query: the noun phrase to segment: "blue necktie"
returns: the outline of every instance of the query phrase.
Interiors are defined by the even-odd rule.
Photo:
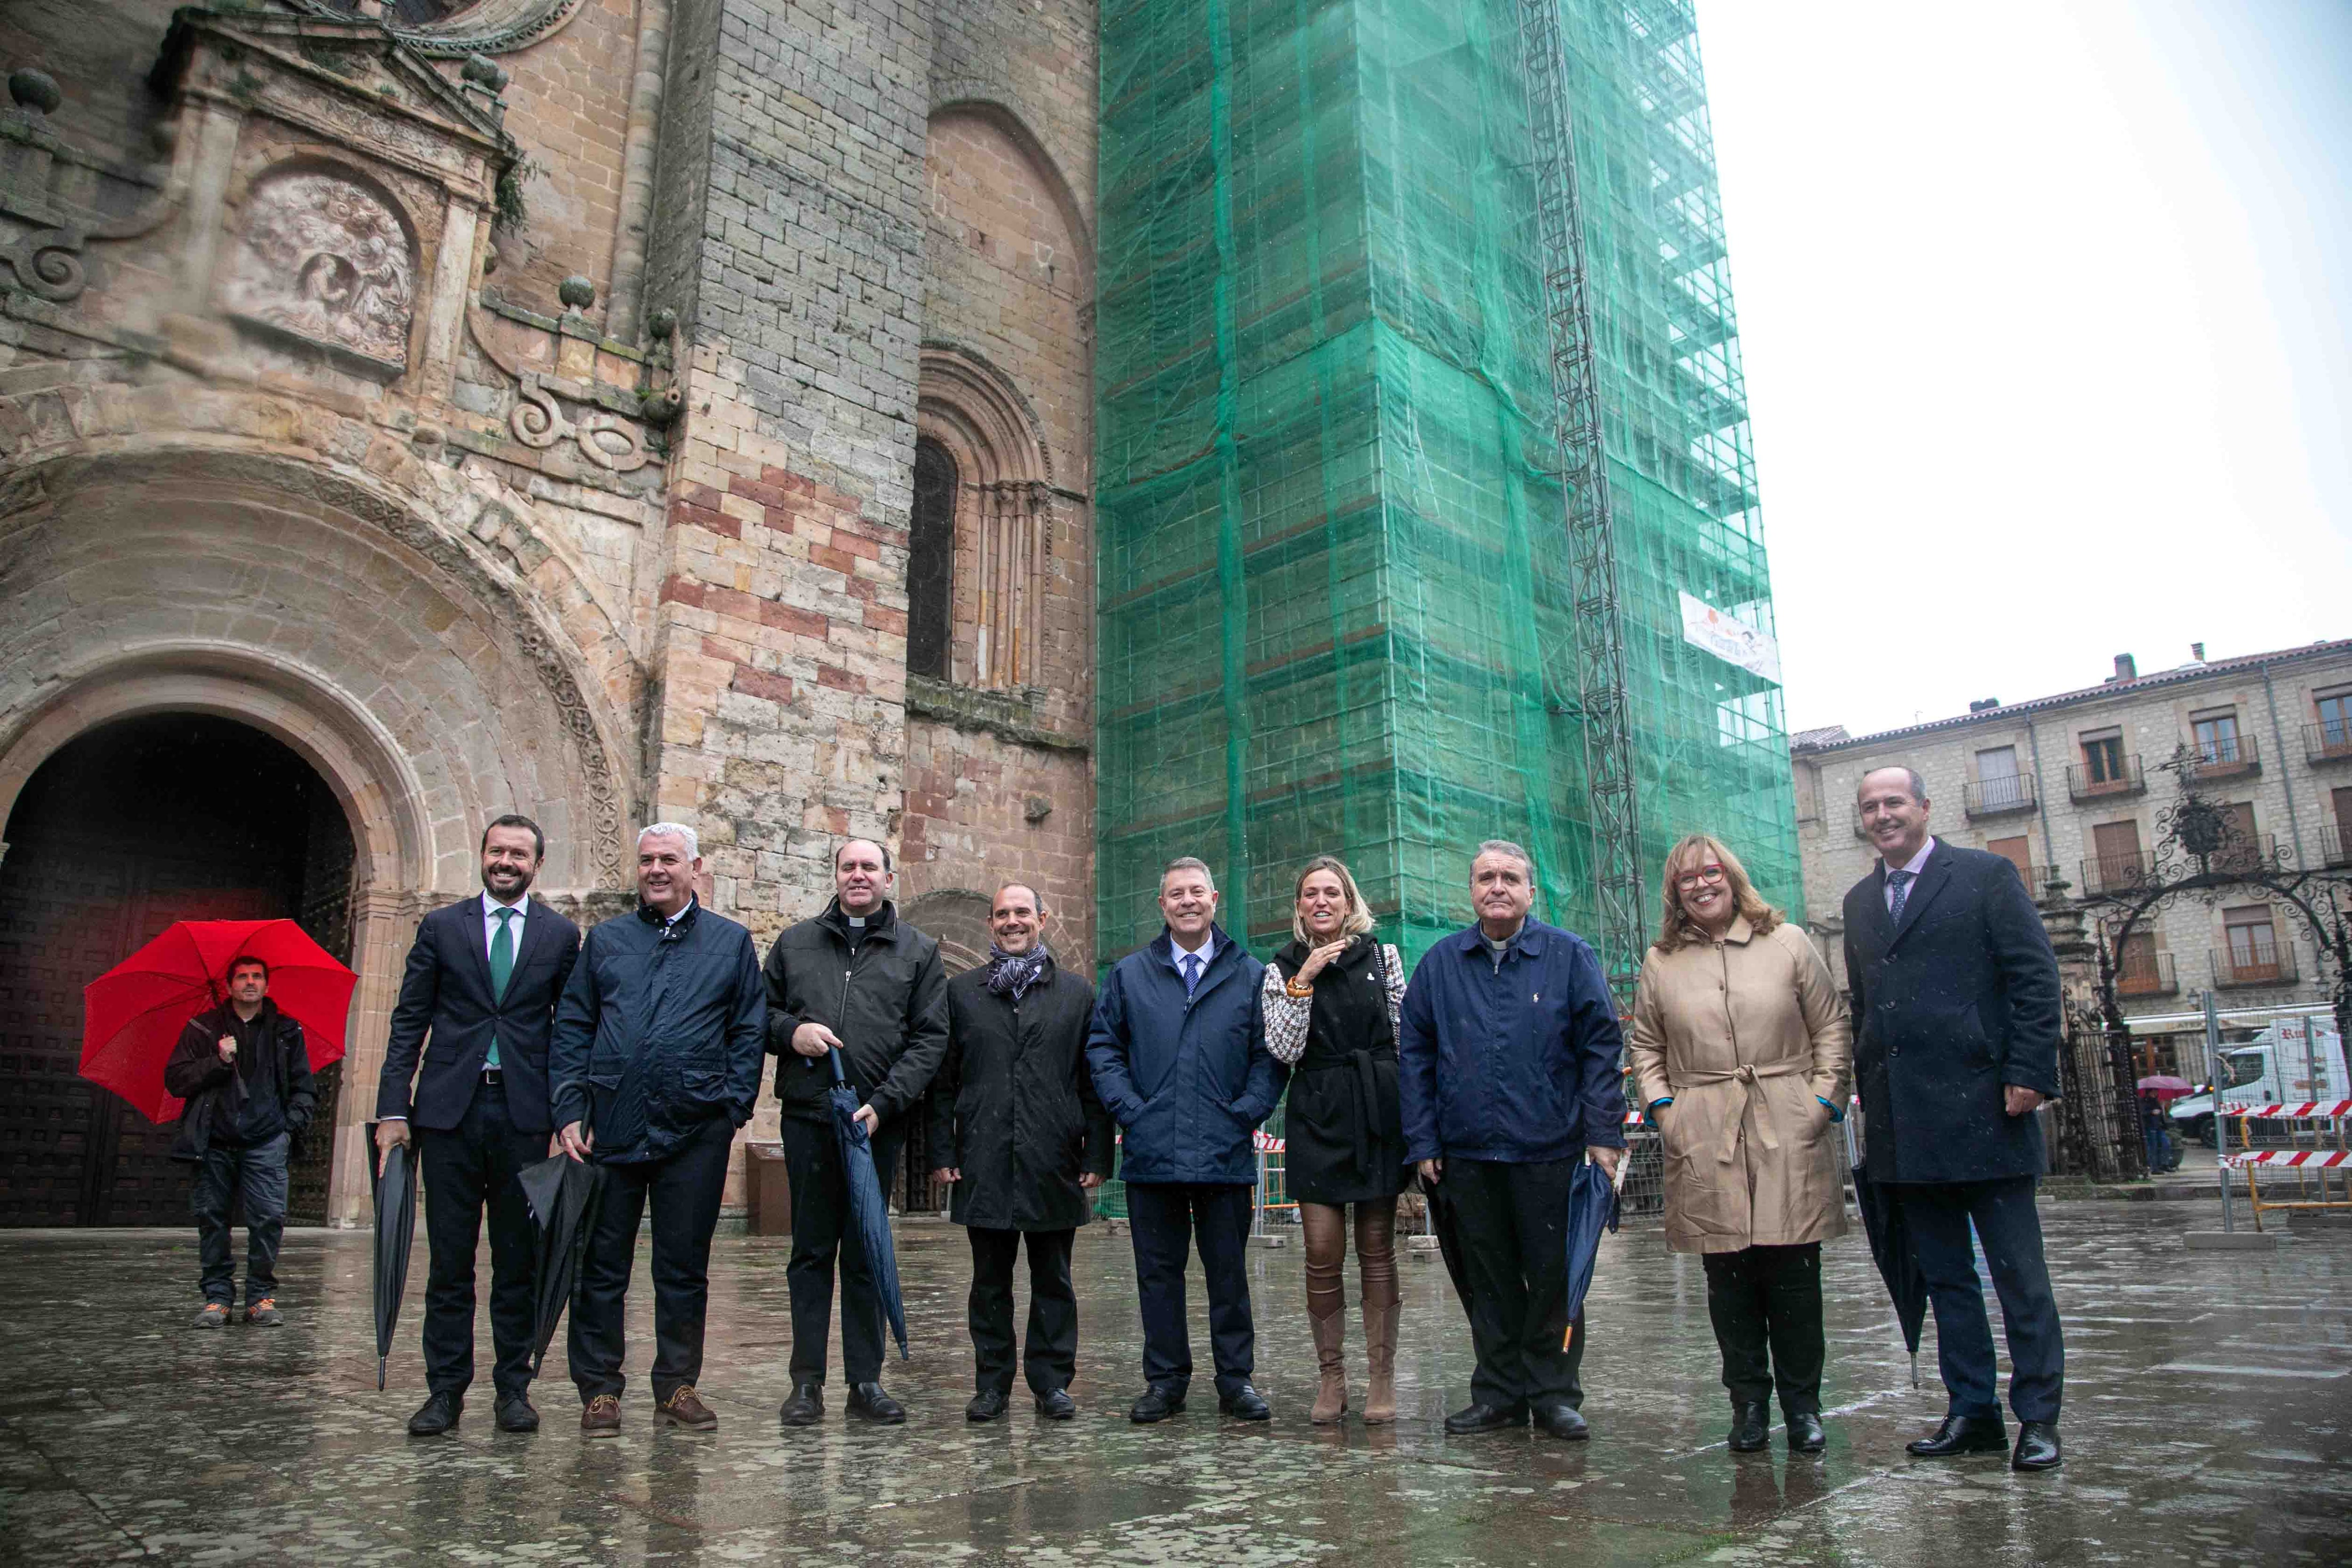
[[[1181,960],[1188,997],[1192,996],[1196,989],[1200,973],[1200,960],[1197,954],[1185,953]]]
[[[1888,870],[1887,879],[1890,890],[1889,910],[1891,919],[1899,921],[1907,898],[1908,886],[1917,874],[1906,869]]]

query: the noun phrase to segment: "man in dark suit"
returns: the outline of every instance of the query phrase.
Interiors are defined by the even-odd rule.
[[[2061,983],[2046,930],[2013,865],[2004,858],[1941,843],[1928,833],[1929,801],[1917,773],[1898,765],[1867,773],[1857,795],[1864,828],[1880,856],[1880,867],[1849,891],[1844,901],[1845,953],[1856,1032],[1855,1062],[1867,1132],[1867,1175],[1895,1192],[1936,1312],[1940,1367],[1951,1403],[1938,1432],[1907,1446],[1921,1458],[2000,1451],[2009,1445],[1999,1406],[1993,1344],[1971,1254],[1970,1225],[1980,1238],[2003,1313],[2012,1367],[2010,1402],[2021,1425],[2011,1463],[2021,1471],[2055,1468],[2064,1355],[2034,1201],[2035,1178],[2048,1169],[2043,1136],[2034,1110],[2058,1093],[2057,1056],[2062,1023]]]
[[[534,1311],[534,1228],[515,1174],[551,1152],[547,1055],[555,1007],[578,956],[580,933],[571,921],[526,895],[544,858],[544,835],[530,819],[509,814],[489,824],[480,846],[482,893],[427,914],[412,946],[392,1021],[377,1105],[379,1163],[391,1146],[415,1142],[424,1180],[430,1258],[422,1339],[430,1395],[408,1423],[411,1435],[436,1436],[457,1426],[473,1373],[476,1261],[485,1205],[488,1205],[496,1424],[505,1431],[535,1431],[540,1421],[527,1396]]]

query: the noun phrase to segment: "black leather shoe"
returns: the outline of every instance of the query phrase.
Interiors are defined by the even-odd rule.
[[[982,1423],[997,1420],[1006,1413],[1007,1396],[1003,1392],[991,1389],[978,1392],[968,1404],[964,1415],[968,1422]]]
[[[1078,1412],[1073,1398],[1064,1389],[1056,1389],[1048,1393],[1037,1395],[1034,1401],[1037,1414],[1045,1418],[1059,1421],[1073,1420]]]
[[[1916,1457],[1940,1458],[1967,1454],[2005,1451],[2008,1446],[2005,1426],[2000,1416],[1974,1417],[1948,1415],[1936,1435],[1908,1443],[1907,1451]]]
[[[2012,1469],[2022,1471],[2042,1470],[2058,1467],[2062,1461],[2061,1447],[2055,1422],[2028,1421],[2021,1424],[2011,1463]]]
[[[1182,1412],[1186,1404],[1183,1391],[1151,1388],[1130,1407],[1129,1419],[1136,1424],[1150,1424],[1159,1422]]]
[[[902,1424],[906,1418],[903,1407],[877,1383],[861,1383],[852,1385],[845,1407],[849,1415],[877,1424],[889,1425]]]
[[[536,1432],[540,1426],[540,1416],[524,1394],[516,1394],[499,1398],[494,1408],[495,1422],[499,1430],[512,1433]]]
[[[1499,1407],[1481,1403],[1474,1404],[1447,1416],[1444,1423],[1445,1431],[1452,1435],[1469,1435],[1502,1429],[1524,1427],[1529,1416],[1524,1406]]]
[[[1589,1425],[1579,1410],[1564,1402],[1537,1405],[1531,1413],[1536,1426],[1548,1436],[1563,1441],[1585,1441],[1591,1436]]]
[[[1817,1412],[1799,1412],[1787,1415],[1786,1425],[1788,1446],[1791,1453],[1818,1454],[1825,1449],[1826,1438],[1822,1418]]]
[[[1768,1448],[1769,1441],[1769,1405],[1760,1402],[1735,1402],[1733,1405],[1733,1422],[1727,1439],[1728,1448],[1735,1453],[1754,1452]]]
[[[1219,1407],[1221,1414],[1244,1421],[1265,1421],[1270,1419],[1270,1406],[1253,1386],[1245,1384],[1234,1393],[1220,1395]]]
[[[408,1421],[407,1431],[411,1436],[437,1436],[455,1428],[459,1423],[463,1406],[463,1394],[453,1391],[434,1392]]]
[[[821,1423],[824,1413],[821,1383],[795,1384],[793,1394],[780,1408],[780,1422],[785,1426],[805,1426]]]

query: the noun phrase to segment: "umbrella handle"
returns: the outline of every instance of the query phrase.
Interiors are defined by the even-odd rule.
[[[848,1087],[841,1056],[837,1047],[828,1047],[826,1056],[833,1083],[836,1087]]]

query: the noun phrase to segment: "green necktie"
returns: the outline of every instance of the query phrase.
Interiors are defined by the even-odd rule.
[[[514,942],[510,922],[517,910],[501,907],[492,911],[499,924],[489,946],[489,967],[494,1000],[502,1000],[514,966]],[[494,1028],[486,1060],[486,1068],[493,1069],[499,1068],[500,1059]]]

